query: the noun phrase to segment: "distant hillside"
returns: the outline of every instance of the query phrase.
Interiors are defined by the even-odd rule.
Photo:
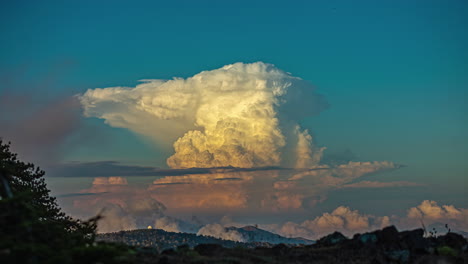
[[[200,244],[218,244],[226,248],[231,248],[239,246],[250,248],[253,248],[257,246],[272,246],[267,243],[244,243],[227,240],[223,240],[208,236],[201,236],[189,233],[182,233],[168,232],[158,229],[139,229],[141,230],[122,231],[113,233],[97,234],[97,240],[99,241],[116,242],[139,247],[153,247],[159,250],[174,248],[181,245],[187,245],[192,248]]]
[[[133,246],[144,247],[153,247],[162,250],[172,248],[186,244],[193,248],[197,245],[202,244],[218,244],[224,247],[229,248],[240,246],[248,248],[253,248],[259,246],[270,247],[280,243],[293,245],[308,244],[313,244],[314,241],[301,238],[288,238],[251,226],[241,227],[243,228],[229,227],[225,228],[226,231],[236,231],[241,234],[245,242],[239,242],[217,238],[212,236],[200,235],[189,233],[181,233],[169,232],[158,229],[144,229],[127,231],[123,231],[112,233],[98,234],[97,239],[98,241],[118,242]]]
[[[468,241],[460,235],[452,232],[437,236],[425,237],[423,229],[399,232],[393,225],[380,230],[362,234],[355,234],[352,238],[348,238],[340,233],[336,232],[320,239],[312,245],[290,246],[282,244],[274,245],[265,242],[262,247],[260,243],[240,243],[191,234],[175,233],[166,232],[161,230],[138,230],[98,235],[101,240],[127,243],[140,246],[132,249],[134,259],[133,263],[203,263],[207,264],[236,263],[256,264],[263,263],[295,263],[299,264],[314,263],[324,264],[329,263],[358,263],[362,264],[391,263],[397,264],[406,263],[445,263],[449,264],[468,263]],[[257,236],[264,233],[252,227],[237,228],[235,229],[253,233]],[[142,246],[158,246],[158,248],[172,248],[167,250],[153,250]],[[178,244],[187,244],[190,246],[182,246],[174,247]],[[142,245],[140,241],[146,241]],[[200,243],[194,247],[195,243]]]
[[[241,228],[231,227],[225,228],[228,230],[234,230],[240,233],[244,238],[246,242],[266,242],[272,244],[281,244],[279,243],[295,245],[306,244],[313,244],[315,241],[302,238],[287,238],[274,233],[263,230],[253,226],[246,226]]]

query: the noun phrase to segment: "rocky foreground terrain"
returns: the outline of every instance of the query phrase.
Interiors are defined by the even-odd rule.
[[[363,234],[357,234],[350,239],[337,232],[322,238],[312,245],[290,246],[284,244],[261,246],[250,248],[240,246],[227,248],[220,244],[200,244],[193,247],[182,245],[174,249],[168,249],[161,251],[151,247],[141,247],[135,248],[134,261],[141,263],[251,263],[257,264],[262,263],[373,263],[468,263],[468,241],[461,235],[454,233],[448,233],[444,235],[425,237],[423,229],[399,232],[392,226],[376,231]]]

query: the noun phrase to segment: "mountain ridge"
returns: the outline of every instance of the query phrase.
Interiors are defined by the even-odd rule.
[[[231,227],[225,227],[225,231],[238,231],[246,240],[241,242],[219,238],[214,236],[200,235],[192,233],[174,232],[170,232],[159,229],[140,229],[98,234],[96,238],[99,241],[122,243],[132,246],[145,247],[153,247],[162,250],[176,248],[183,245],[187,245],[192,248],[200,244],[218,244],[228,248],[240,247],[253,248],[260,246],[265,247],[272,247],[277,244],[284,244],[293,246],[309,244],[315,243],[315,241],[309,240],[302,238],[287,238],[258,228],[253,226],[246,226],[241,228]]]

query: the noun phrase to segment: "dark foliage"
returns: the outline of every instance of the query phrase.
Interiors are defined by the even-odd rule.
[[[123,254],[116,251],[112,245],[94,244],[96,233],[96,224],[99,216],[87,221],[82,221],[71,218],[61,211],[54,197],[50,196],[44,178],[44,171],[30,163],[25,163],[17,159],[17,154],[10,152],[10,144],[5,144],[0,140],[0,257],[1,263],[82,263],[82,260],[92,259],[99,260],[97,256],[106,255],[119,256]]]

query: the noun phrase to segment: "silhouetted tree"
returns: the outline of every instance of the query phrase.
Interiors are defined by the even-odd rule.
[[[111,258],[107,258],[108,261],[100,261],[100,256],[106,256],[113,255],[118,256],[122,254],[116,252],[109,254],[114,249],[111,245],[98,246],[94,243],[98,216],[85,222],[71,218],[61,211],[54,197],[50,196],[44,178],[44,171],[30,163],[25,163],[17,159],[17,154],[10,152],[10,143],[6,144],[0,139],[0,250],[0,263],[79,263],[85,260],[99,261],[103,263],[114,263]]]

